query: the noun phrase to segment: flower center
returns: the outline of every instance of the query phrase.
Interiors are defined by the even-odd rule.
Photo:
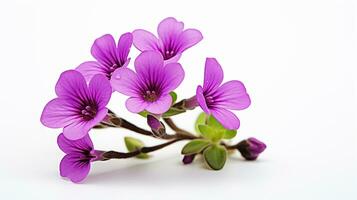
[[[89,106],[85,106],[81,111],[81,112],[83,119],[87,120],[87,121],[92,119],[96,116],[97,112],[97,109],[95,107],[91,106],[87,105]]]
[[[110,79],[111,79],[112,75],[116,69],[121,67],[122,66],[119,62],[119,64],[114,64],[111,66],[110,66],[107,74],[107,78]]]
[[[205,99],[207,104],[210,104],[214,103],[214,100],[212,96],[207,96]]]
[[[156,92],[152,90],[153,91],[147,90],[143,95],[143,96],[146,101],[153,102],[157,100],[158,98],[158,96]]]
[[[167,60],[175,56],[175,52],[172,50],[167,50],[165,51],[163,57],[164,55],[164,60]]]

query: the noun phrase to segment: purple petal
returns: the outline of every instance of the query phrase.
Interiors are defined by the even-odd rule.
[[[117,56],[120,60],[120,64],[121,62],[122,64],[126,62],[133,42],[133,35],[130,33],[126,33],[120,36],[122,37],[119,38],[117,50]]]
[[[159,53],[155,51],[146,51],[142,53],[136,58],[136,59],[134,63],[135,69],[137,73],[139,78],[143,81],[149,81],[154,82],[161,81],[162,79],[161,75],[162,75],[164,61],[162,55]]]
[[[209,93],[213,91],[217,88],[219,87],[223,80],[223,71],[220,65],[216,59],[214,58],[208,58],[206,59],[205,68],[204,78],[203,91],[206,91],[204,92]]]
[[[60,174],[62,177],[66,177],[70,179],[72,182],[77,183],[85,179],[87,176],[90,170],[90,161],[84,161],[80,159],[82,154],[78,154],[74,153],[73,154],[69,154],[63,157],[60,164]]]
[[[184,78],[185,74],[185,73],[182,67],[179,63],[171,63],[164,66],[164,77],[162,85],[163,89],[162,92],[163,94],[167,94],[175,89],[180,85]]]
[[[99,63],[100,62],[92,61],[88,61],[79,65],[76,69],[78,71],[85,77],[86,82],[90,82],[90,81],[94,75],[101,74],[106,76],[108,75],[107,72],[106,68]]]
[[[58,97],[62,97],[69,98],[75,100],[81,99],[85,99],[87,95],[87,85],[85,80],[82,74],[79,72],[75,70],[69,70],[62,73],[55,87],[55,90]]]
[[[157,38],[151,33],[145,30],[139,29],[135,30],[134,30],[132,34],[133,34],[133,43],[136,48],[141,51],[154,50],[158,50],[158,46],[159,42]]]
[[[211,109],[212,114],[225,128],[230,130],[237,129],[239,128],[240,124],[240,122],[236,115],[230,111],[225,109],[221,109],[215,108],[217,109]]]
[[[88,87],[90,99],[94,100],[95,101],[97,105],[99,110],[105,108],[105,107],[108,103],[111,97],[112,91],[112,89],[109,81],[104,75],[96,74],[91,80]]]
[[[169,59],[165,60],[164,61],[164,65],[172,63],[176,63],[180,58],[182,54],[180,53],[177,54],[173,57]]]
[[[203,39],[201,32],[195,29],[187,29],[181,33],[178,40],[180,43],[180,47],[179,52],[182,52],[198,43],[199,42]]]
[[[116,69],[112,76],[111,83],[112,86],[114,90],[119,92],[125,95],[133,97],[138,97],[140,94],[140,89],[137,76],[135,72],[128,68],[119,68],[117,69]]]
[[[91,128],[92,128],[104,119],[108,112],[108,108],[104,108],[100,110],[99,109],[96,115],[92,120],[86,121],[83,120],[75,123],[73,123],[65,127],[64,126],[63,133],[65,136],[67,138],[71,140],[77,140],[82,138],[86,136]]]
[[[93,144],[89,136],[87,135],[84,137],[78,140],[71,140],[67,139],[62,133],[58,136],[57,141],[57,143],[59,147],[63,152],[67,154],[74,153],[80,153],[84,151],[89,151],[93,150]]]
[[[160,98],[153,102],[146,102],[149,104],[146,106],[146,110],[151,113],[156,114],[161,114],[169,110],[170,107],[172,102],[172,98],[171,95],[167,94],[168,95],[161,96]]]
[[[242,82],[234,80],[225,83],[218,88],[214,93],[213,96],[214,102],[214,106],[230,109],[237,110],[241,110],[246,108],[250,106],[251,101],[249,96],[246,92],[245,86],[244,86]]]
[[[126,106],[129,111],[134,113],[138,113],[144,110],[148,104],[143,99],[139,97],[131,97],[126,100]]]
[[[117,49],[113,36],[109,34],[107,34],[95,40],[94,44],[92,45],[91,52],[91,53],[95,59],[96,58],[99,62],[105,66],[109,67],[116,63],[119,63],[118,60],[116,51]]]
[[[47,104],[44,109],[41,116],[41,120],[42,124],[50,128],[61,128],[66,126],[79,120],[78,110],[76,108],[76,102],[74,102],[69,99],[56,98],[47,103]]]
[[[168,17],[161,21],[158,26],[158,33],[160,40],[162,40],[164,44],[164,45],[168,45],[170,42],[171,41],[175,41],[178,36],[182,33],[184,26],[184,24],[183,23],[178,21],[174,18],[172,17]]]
[[[208,107],[206,102],[205,97],[203,93],[203,88],[200,86],[198,86],[196,90],[196,99],[198,103],[204,112],[208,114],[211,114],[211,112]]]

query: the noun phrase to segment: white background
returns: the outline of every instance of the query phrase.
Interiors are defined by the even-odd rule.
[[[328,0],[270,1],[263,0],[207,1],[121,1],[1,1],[0,6],[0,129],[0,199],[105,199],[300,199],[357,199],[357,122],[357,59],[357,3],[352,0],[332,1]],[[172,16],[184,22],[186,27],[197,28],[204,34],[204,41],[185,52],[181,60],[186,72],[186,79],[177,91],[181,98],[193,96],[197,85],[202,83],[205,57],[216,57],[225,70],[225,80],[237,79],[244,82],[252,99],[251,108],[236,113],[241,120],[241,127],[235,142],[254,135],[269,146],[257,162],[245,162],[238,153],[231,156],[222,171],[209,171],[198,161],[189,166],[182,166],[180,152],[183,142],[153,154],[150,160],[128,159],[94,163],[87,179],[81,184],[75,184],[59,177],[58,166],[63,154],[56,145],[56,138],[60,131],[43,127],[39,120],[44,105],[55,96],[54,86],[61,72],[78,66],[82,61],[91,60],[90,48],[95,38],[110,32],[117,38],[123,33],[140,27],[155,32],[157,25],[164,17]],[[125,151],[122,136],[127,135],[136,135],[120,128],[102,131],[91,131],[96,149]],[[124,106],[125,97],[114,93],[109,107],[129,120],[145,127],[145,120],[127,111]],[[192,130],[193,121],[200,111],[198,110],[174,118],[180,126]],[[147,137],[139,137],[149,145],[161,142]],[[135,57],[139,52],[132,47],[131,58]]]

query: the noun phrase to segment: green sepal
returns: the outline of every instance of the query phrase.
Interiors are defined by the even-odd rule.
[[[173,91],[169,93],[171,94],[170,95],[172,98],[172,105],[176,102],[177,98],[177,94]]]
[[[163,118],[167,118],[181,113],[185,112],[185,110],[183,110],[173,107],[172,106],[169,110],[162,115]]]
[[[131,137],[124,137],[125,144],[129,152],[137,151],[138,150],[142,148],[143,146],[144,148],[144,143],[141,141],[135,138]],[[149,155],[145,153],[140,153],[140,154],[135,157],[142,159],[146,159],[149,158]]]
[[[231,139],[235,137],[237,133],[237,130],[225,130],[224,134],[223,135],[223,139]]]
[[[181,152],[181,154],[186,155],[196,154],[202,152],[205,148],[211,144],[209,141],[200,139],[195,139],[186,144],[183,148]]]
[[[200,125],[204,125],[206,122],[206,116],[207,116],[203,111],[197,118],[195,122],[195,131],[200,134],[201,134],[201,133],[198,127]]]
[[[146,118],[148,114],[150,114],[148,111],[144,110],[144,111],[137,113],[140,115]]]
[[[212,145],[204,150],[203,153],[204,159],[205,161],[211,169],[215,170],[219,170],[223,168],[225,164],[227,157],[227,151],[223,146],[219,145]]]

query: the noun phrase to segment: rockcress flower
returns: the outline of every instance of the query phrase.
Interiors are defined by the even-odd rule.
[[[237,116],[229,110],[241,110],[246,108],[250,106],[251,101],[249,96],[246,91],[245,87],[242,82],[235,80],[229,81],[221,85],[223,78],[223,71],[218,61],[214,58],[207,58],[205,65],[204,80],[203,87],[198,85],[196,92],[196,99],[194,99],[206,114],[212,115],[227,129],[238,129],[240,125],[240,122]]]
[[[143,51],[152,50],[157,51],[161,53],[166,63],[177,62],[185,50],[193,46],[199,42],[203,39],[201,32],[195,29],[188,29],[184,30],[184,23],[178,21],[172,17],[168,17],[160,22],[157,29],[158,34],[158,38],[153,34],[145,30],[139,29],[133,31],[133,41],[134,45],[138,50]]]
[[[259,154],[263,152],[266,148],[267,147],[264,143],[253,137],[252,137],[238,143],[237,145],[237,149],[246,160],[255,160],[258,158]]]
[[[104,75],[95,75],[91,80],[88,86],[82,74],[75,70],[69,70],[62,73],[56,85],[55,90],[58,97],[48,102],[43,111],[41,117],[42,124],[50,128],[63,128],[63,133],[68,139],[75,140],[84,137],[92,127],[99,123],[107,114],[108,110],[106,107],[110,99],[112,92],[109,80]]]
[[[103,151],[94,150],[93,144],[88,134],[82,138],[78,140],[70,140],[66,138],[63,134],[60,134],[57,139],[57,143],[59,147],[66,155],[62,159],[60,163],[60,176],[69,178],[73,182],[77,183],[81,181],[86,178],[90,170],[91,161],[92,162],[100,160],[106,160],[102,157]]]
[[[115,71],[111,80],[111,84],[114,90],[131,97],[126,102],[126,106],[128,110],[134,113],[138,113],[144,110],[156,114],[161,114],[167,111],[170,107],[172,103],[172,99],[170,92],[177,88],[184,78],[184,71],[179,63],[171,63],[164,65],[164,61],[162,55],[155,51],[147,51],[140,54],[136,59],[134,64],[136,72],[128,68],[121,68]]]
[[[122,67],[126,67],[129,64],[130,60],[128,56],[133,41],[133,37],[131,33],[126,33],[122,35],[121,34],[117,47],[114,39],[112,35],[108,34],[104,35],[101,37],[95,40],[92,46],[91,51],[92,56],[98,61],[88,61],[81,64],[76,69],[83,74],[88,83],[92,77],[97,74],[105,75],[109,79],[110,79],[115,70]]]

